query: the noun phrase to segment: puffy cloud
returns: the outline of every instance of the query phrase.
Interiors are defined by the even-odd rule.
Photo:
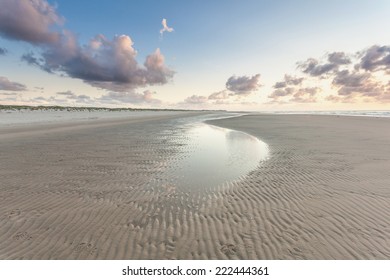
[[[124,103],[137,104],[162,104],[161,100],[154,98],[155,92],[152,92],[148,90],[147,90],[142,93],[130,92],[110,92],[97,99],[99,101],[103,103],[120,104]]]
[[[319,87],[307,87],[305,88],[300,88],[295,91],[291,100],[291,102],[304,103],[313,103],[317,101],[316,94],[322,91],[321,90]]]
[[[374,72],[381,71],[376,68],[385,65],[381,62],[375,67],[373,61],[378,59],[380,57],[373,58],[375,57],[367,54],[368,53],[372,54],[374,48],[372,47],[366,51],[365,57],[372,62],[365,64],[366,68],[365,69],[359,65],[353,69],[346,69],[335,72],[332,81],[332,85],[337,91],[338,95],[336,96],[332,95],[326,98],[328,101],[339,102],[354,102],[359,99],[368,102],[389,102],[390,84],[386,84],[380,79],[378,79]],[[386,75],[386,71],[382,74]],[[383,61],[383,58],[379,59]],[[360,64],[364,66],[364,63]]]
[[[269,103],[273,103],[286,104],[290,102],[305,103],[309,103],[316,102],[316,96],[321,90],[317,87],[307,87],[303,86],[304,80],[306,80],[302,77],[298,78],[299,77],[291,76],[286,74],[283,81],[276,82],[273,87],[275,90],[267,97],[273,100]]]
[[[113,41],[107,40],[103,35],[99,35],[92,39],[89,44],[83,47],[79,46],[74,36],[71,33],[66,39],[58,48],[54,47],[46,51],[43,55],[46,67],[53,71],[61,71],[66,73],[71,77],[83,79],[85,81],[94,81],[109,82],[113,81],[123,83],[133,83],[137,84],[141,83],[142,78],[137,72],[137,63],[135,59],[136,51],[132,48],[133,43],[130,37],[124,35],[115,37]],[[127,75],[130,71],[133,75]]]
[[[193,95],[188,97],[181,102],[180,102],[175,105],[179,108],[183,108],[184,107],[189,108],[193,108],[195,107],[199,109],[204,108],[202,109],[209,108],[211,107],[209,106],[220,106],[225,105],[240,104],[236,102],[233,102],[228,98],[233,95],[230,95],[226,89],[222,91],[218,92],[208,95],[210,96]]]
[[[245,76],[233,76],[228,79],[226,83],[226,88],[234,93],[234,94],[239,95],[243,95],[243,96],[247,95],[256,90],[260,87],[259,81],[260,79],[260,73],[255,75],[251,77]]]
[[[164,17],[162,20],[162,24],[163,28],[160,30],[160,34],[163,35],[164,32],[169,32],[169,33],[174,31],[174,29],[170,27],[168,27],[167,22],[167,21]]]
[[[282,104],[294,102],[299,103],[312,103],[317,101],[317,97],[315,96],[322,90],[318,87],[287,87],[283,88],[278,88],[272,92],[272,94],[267,96],[273,100],[269,103],[280,103]]]
[[[158,104],[162,103],[162,101],[158,99],[154,98],[154,95],[156,95],[156,92],[153,92],[149,90],[145,90],[142,97],[145,103],[151,103]]]
[[[26,86],[20,83],[10,81],[8,78],[0,76],[0,90],[17,91],[22,91],[26,90]]]
[[[0,19],[0,34],[5,37],[10,39],[26,41],[35,44],[42,44],[58,42],[61,36],[60,32],[53,30],[53,27],[63,25],[64,19],[57,14],[55,8],[49,4],[46,0],[1,0]]]
[[[383,94],[376,99],[379,101],[385,103],[390,102],[390,88],[387,88],[385,92],[383,92]]]
[[[188,97],[182,102],[178,103],[178,105],[219,105],[234,104],[238,102],[243,96],[247,96],[259,87],[260,74],[257,74],[251,77],[243,76],[239,77],[235,76],[231,76],[226,83],[226,89],[216,92],[212,93],[208,96],[194,95]],[[236,99],[235,101],[232,101],[232,97]]]
[[[341,70],[343,71],[338,71],[335,75],[334,80],[333,78],[332,84],[350,87],[358,87],[363,86],[368,79],[370,79],[371,75],[369,73],[365,73],[351,72],[348,70]]]
[[[313,58],[310,58],[303,62],[298,62],[298,67],[302,72],[311,76],[318,77],[327,74],[331,73],[333,71],[338,69],[340,65],[346,65],[351,63],[351,59],[343,52],[334,52],[327,55],[327,62],[321,63],[317,60]]]
[[[328,61],[336,65],[344,65],[349,64],[351,63],[351,59],[343,52],[334,52],[329,54],[328,55]]]
[[[8,51],[6,50],[8,49],[2,48],[0,46],[0,55],[4,55],[7,54]]]
[[[226,90],[221,90],[223,91],[216,92],[209,95],[208,98],[210,100],[221,100],[228,99],[230,95],[228,91]]]
[[[337,95],[328,95],[324,99],[331,102],[347,102],[349,103],[357,101],[372,102],[390,102],[390,83],[387,84],[388,79],[387,77],[390,73],[390,46],[380,46],[374,45],[366,49],[353,55],[347,55],[343,52],[335,52],[328,54],[325,62],[320,62],[316,59],[310,58],[304,62],[298,63],[298,68],[303,72],[309,75],[314,79],[329,79],[333,88],[337,91]],[[274,88],[278,89],[286,87],[286,83],[280,82],[275,84]],[[283,90],[279,92],[275,91],[270,97],[275,99],[279,95],[283,94]],[[290,101],[299,101],[301,97],[294,92],[295,97]],[[316,93],[313,93],[311,97],[315,97]],[[306,94],[306,98],[311,95]]]
[[[372,82],[363,85],[359,87],[353,87],[345,86],[341,87],[338,91],[339,96],[347,96],[355,94],[355,96],[364,97],[379,97],[380,100],[383,95],[383,94],[386,90],[383,86],[378,83],[374,82]]]
[[[280,88],[284,88],[288,86],[295,85],[299,85],[303,82],[304,78],[299,78],[291,76],[286,74],[284,77],[284,81],[278,82],[277,81],[273,87],[276,89]]]
[[[343,97],[335,95],[328,95],[330,96],[326,96],[325,99],[327,101],[335,103],[354,103],[355,101],[352,96],[343,96]]]
[[[366,50],[360,53],[361,57],[360,63],[359,66],[363,69],[369,71],[376,71],[386,69],[386,70],[390,70],[390,46],[379,46],[375,45],[373,46],[372,46]]]
[[[184,103],[189,104],[203,104],[207,103],[208,99],[209,98],[205,96],[193,95],[189,97],[187,97],[184,101]]]
[[[125,91],[139,87],[144,87],[150,85],[159,85],[167,83],[174,75],[174,71],[165,66],[164,57],[158,49],[147,57],[143,66],[136,61],[137,52],[134,48],[132,39],[128,35],[115,36],[111,41],[102,35],[96,35],[87,45],[81,45],[73,33],[61,27],[64,20],[46,0],[1,0],[0,17],[0,35],[11,39],[20,40],[39,45],[41,52],[39,56],[32,53],[24,54],[21,59],[31,65],[35,65],[46,71],[51,73],[66,74],[71,77],[80,79],[93,86],[115,91]],[[167,33],[171,30],[164,21]]]
[[[216,105],[227,105],[234,104],[234,102],[229,101],[231,100],[225,99],[216,99],[218,100],[214,100],[211,104]]]
[[[225,85],[226,89],[210,94],[208,97],[209,100],[216,100],[215,103],[222,104],[222,103],[226,104],[227,100],[232,97],[236,97],[241,98],[242,96],[246,96],[250,94],[254,91],[258,89],[261,85],[259,84],[260,74],[257,74],[251,77],[245,76],[231,76],[227,81]]]
[[[175,72],[165,66],[164,61],[165,59],[163,55],[161,54],[160,49],[156,49],[156,51],[152,54],[148,56],[147,56],[146,60],[144,64],[147,70],[145,75],[146,77],[146,83],[150,85],[155,84],[164,84],[168,82],[168,80],[172,78]]]
[[[292,95],[294,93],[295,89],[291,87],[287,87],[285,88],[279,88],[274,91],[273,92],[269,97],[269,98],[278,99],[281,97],[288,96]]]
[[[276,89],[283,88],[285,88],[287,86],[286,82],[282,81],[283,82],[276,82],[273,87]]]
[[[80,46],[72,33],[68,32],[66,36],[62,36],[60,43],[52,45],[44,51],[41,58],[37,58],[34,54],[30,53],[23,55],[21,59],[30,64],[38,66],[47,72],[56,73],[65,73],[74,78],[78,78],[93,86],[114,91],[125,91],[139,87],[151,85],[166,84],[173,76],[175,72],[165,66],[164,62],[165,58],[158,49],[147,57],[143,66],[139,65],[136,59],[137,52],[133,47],[133,42],[130,37],[126,35],[116,36],[111,40],[106,39],[103,35],[96,35],[86,46]]]
[[[371,74],[367,72],[358,72],[358,70],[348,71],[350,70],[344,70],[336,73],[336,74],[332,82],[333,86],[338,89],[338,99],[334,98],[327,99],[330,101],[336,101],[345,102],[345,100],[350,101],[360,97],[369,98],[365,100],[367,101],[370,99],[377,100],[382,100],[386,93],[390,91],[389,87],[377,80]]]
[[[231,76],[226,83],[226,89],[216,92],[212,93],[208,96],[194,95],[188,97],[182,102],[178,103],[178,105],[219,105],[236,104],[238,100],[242,103],[241,98],[250,94],[260,86],[259,84],[260,74],[257,74],[251,77],[243,76],[239,77],[235,76]],[[235,100],[233,101],[233,97]]]
[[[308,74],[312,76],[320,76],[333,70],[337,68],[337,64],[329,63],[324,64],[320,64],[318,60],[311,58],[310,58],[305,61],[301,63],[298,64],[298,68],[299,68],[303,71],[301,72]]]

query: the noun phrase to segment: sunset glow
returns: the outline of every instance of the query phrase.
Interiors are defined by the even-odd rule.
[[[390,107],[390,34],[385,26],[390,26],[390,1],[293,1],[213,1],[207,4],[199,1],[100,1],[0,0],[0,104],[87,106],[112,107],[209,109],[263,111],[306,110],[384,110]]]

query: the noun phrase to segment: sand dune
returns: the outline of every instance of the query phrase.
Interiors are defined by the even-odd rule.
[[[4,132],[0,144],[0,259],[386,259],[390,258],[390,191],[388,187],[390,182],[390,120],[359,117],[256,115],[210,121],[215,125],[244,131],[265,141],[270,146],[270,157],[251,172],[233,181],[197,192],[189,192],[168,180],[164,172],[188,153],[187,137],[179,123],[196,115],[183,113],[179,115],[100,124],[71,126],[67,129],[40,129],[38,133],[18,131]]]

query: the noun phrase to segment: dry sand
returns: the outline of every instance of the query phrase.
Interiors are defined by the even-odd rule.
[[[172,116],[147,117],[127,120],[71,124],[61,127],[46,126],[0,130],[0,259],[390,259],[390,119],[381,118],[296,115],[253,115],[210,121],[215,125],[244,131],[265,141],[270,146],[270,158],[248,174],[235,181],[211,189],[190,193],[163,180],[164,170],[186,154],[186,136],[178,124],[183,119],[192,117],[194,113],[184,113]]]

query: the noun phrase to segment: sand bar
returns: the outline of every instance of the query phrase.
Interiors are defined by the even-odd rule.
[[[166,180],[165,173],[172,164],[188,154],[187,136],[181,124],[202,113],[178,113],[173,115],[114,120],[34,126],[2,129],[0,143],[0,259],[389,259],[390,251],[390,119],[355,117],[296,115],[252,115],[208,121],[214,125],[246,132],[269,144],[269,159],[238,179],[200,192],[188,192]]]

